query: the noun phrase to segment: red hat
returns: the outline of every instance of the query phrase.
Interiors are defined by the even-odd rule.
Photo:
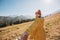
[[[40,14],[41,16],[41,11],[39,10],[34,14]]]

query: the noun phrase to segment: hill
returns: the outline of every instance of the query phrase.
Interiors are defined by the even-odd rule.
[[[60,40],[60,12],[59,12],[57,13],[56,13],[52,15],[48,16],[44,18],[44,27],[46,34],[46,39],[49,40]],[[14,40],[16,38],[18,40],[21,36],[22,32],[23,33],[32,26],[33,23],[34,25],[34,21],[30,22],[20,24],[7,27],[3,28],[0,28],[0,40],[2,39],[3,40]],[[34,28],[34,27],[33,26],[33,28]],[[34,32],[33,31],[33,33],[34,33]],[[40,35],[41,35],[41,34],[40,33]]]

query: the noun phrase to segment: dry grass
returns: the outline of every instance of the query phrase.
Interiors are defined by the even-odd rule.
[[[21,35],[25,30],[26,32],[27,27],[28,29],[29,27],[34,21],[30,22],[29,22],[16,25],[10,26],[8,26],[4,28],[0,28],[0,40],[10,40],[8,39],[13,40],[13,38],[18,37],[16,36]]]
[[[59,13],[52,15],[45,18],[44,25],[44,26],[46,33],[47,40],[60,40],[60,30],[59,32],[60,28],[60,13]]]

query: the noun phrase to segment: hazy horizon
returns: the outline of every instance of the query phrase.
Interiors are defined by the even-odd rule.
[[[45,16],[53,13],[59,10],[60,10],[60,0],[0,0],[0,16],[10,16],[17,15],[15,16],[23,15],[27,15],[33,17],[35,17],[35,14],[36,10],[40,9],[42,13],[42,16]]]

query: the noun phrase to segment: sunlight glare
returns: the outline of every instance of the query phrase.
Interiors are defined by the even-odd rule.
[[[52,2],[52,0],[45,0],[44,2],[47,4],[51,4]]]

